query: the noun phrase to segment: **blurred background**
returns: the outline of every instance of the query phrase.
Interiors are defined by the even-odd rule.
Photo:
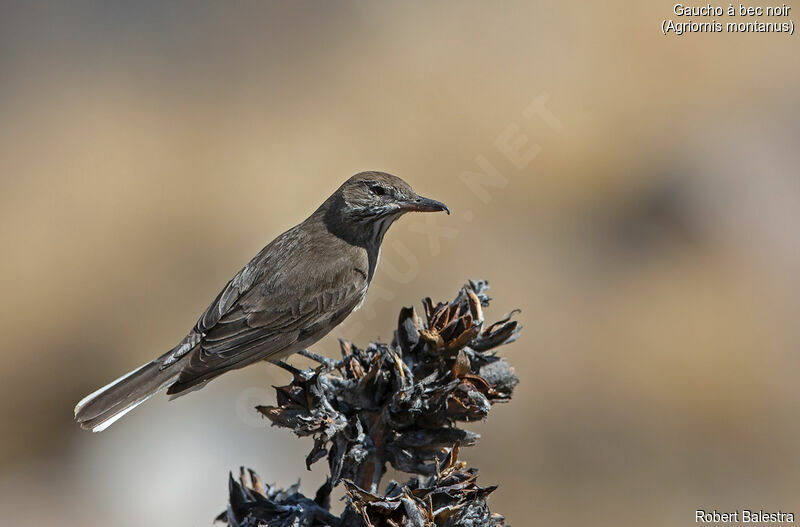
[[[692,34],[664,37],[660,20],[673,17],[671,2],[191,2],[51,2],[0,3],[0,324],[0,420],[0,507],[7,525],[208,525],[227,503],[227,472],[244,464],[283,486],[302,478],[302,490],[312,495],[327,471],[323,464],[306,473],[303,460],[312,443],[268,426],[251,407],[275,401],[271,385],[287,382],[287,374],[266,364],[226,375],[196,394],[174,401],[158,396],[100,435],[80,431],[71,418],[78,399],[176,344],[228,279],[274,236],[303,219],[352,173],[371,168],[400,175],[420,192],[450,204],[453,216],[405,217],[388,234],[379,271],[364,307],[313,349],[335,357],[340,335],[366,346],[370,339],[390,339],[399,308],[429,296],[449,300],[468,277],[492,282],[491,320],[519,306],[524,330],[520,341],[504,349],[522,381],[512,403],[495,407],[487,422],[471,426],[484,437],[462,457],[480,470],[483,485],[500,484],[489,505],[515,525],[689,525],[697,508],[800,511],[800,390],[800,323],[800,148],[800,59],[796,37],[779,34]]]

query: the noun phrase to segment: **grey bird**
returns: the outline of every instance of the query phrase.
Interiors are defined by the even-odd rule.
[[[265,247],[230,280],[179,344],[166,353],[84,398],[75,406],[75,418],[82,428],[101,431],[163,388],[171,396],[195,388],[224,373],[263,360],[278,361],[317,342],[362,304],[378,264],[382,240],[389,226],[406,212],[450,211],[444,203],[419,196],[403,179],[383,172],[362,172],[350,178],[304,221],[280,235]]]

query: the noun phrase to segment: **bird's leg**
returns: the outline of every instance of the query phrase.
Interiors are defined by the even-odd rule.
[[[282,368],[296,376],[301,373],[301,370],[281,360],[282,361],[268,361]]]
[[[332,369],[339,368],[340,362],[318,354],[305,349],[298,352],[300,355],[315,361],[326,366],[327,367]]]

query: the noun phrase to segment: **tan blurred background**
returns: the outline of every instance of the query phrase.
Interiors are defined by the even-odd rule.
[[[522,380],[514,399],[474,426],[484,439],[464,454],[486,484],[500,484],[489,504],[515,525],[673,526],[693,524],[695,509],[780,509],[800,514],[800,390],[800,323],[799,38],[773,34],[662,36],[659,27],[673,2],[458,2],[195,2],[190,4],[151,2],[3,2],[0,11],[0,275],[2,295],[0,499],[4,525],[208,525],[225,504],[227,471],[245,463],[283,486],[302,478],[305,493],[314,493],[327,468],[307,472],[302,459],[312,443],[266,425],[250,407],[275,400],[270,386],[287,380],[281,370],[263,365],[225,376],[202,391],[170,403],[159,396],[100,435],[81,432],[71,419],[77,399],[174,345],[230,277],[268,241],[309,214],[346,177],[365,168],[389,171],[451,206],[454,215],[404,219],[388,234],[381,268],[365,307],[315,349],[337,354],[336,337],[346,335],[362,345],[372,338],[390,339],[399,306],[417,304],[422,296],[449,299],[467,277],[484,277],[493,284],[491,318],[522,307],[523,337],[505,350]],[[488,162],[498,174],[464,182]],[[528,155],[515,163],[505,143]],[[537,100],[544,112],[524,113]]]

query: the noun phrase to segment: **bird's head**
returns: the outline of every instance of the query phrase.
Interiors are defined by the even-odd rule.
[[[431,212],[444,211],[450,213],[449,208],[441,202],[418,195],[409,184],[398,177],[382,172],[362,172],[351,177],[336,191],[326,203],[328,224],[335,223],[352,231],[356,230],[375,239],[379,244],[385,232],[394,220],[408,212]]]
[[[357,219],[376,220],[390,216],[398,216],[411,211],[428,212],[445,211],[449,214],[449,208],[441,202],[420,196],[412,189],[410,185],[398,177],[383,172],[364,172],[354,175],[344,183],[338,191],[341,195],[346,214]]]

